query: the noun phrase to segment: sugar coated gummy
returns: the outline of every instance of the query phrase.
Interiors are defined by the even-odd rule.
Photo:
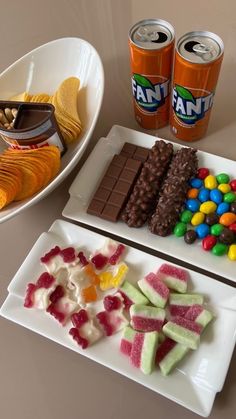
[[[163,328],[163,331],[166,336],[183,345],[189,348],[194,350],[198,348],[200,341],[200,335],[203,328],[197,323],[182,317],[176,317],[165,324]]]
[[[190,307],[185,316],[185,319],[187,319],[195,322],[204,328],[210,323],[213,318],[213,316],[211,312],[206,309],[201,305],[196,304],[191,307]]]
[[[158,332],[146,332],[148,333],[136,332],[133,342],[130,356],[131,364],[136,367],[140,369],[144,374],[151,374],[153,370],[155,365],[155,361],[156,351],[158,343]]]
[[[183,345],[182,345],[167,337],[160,345],[157,350],[156,357],[156,363],[159,365],[162,375],[167,376],[171,371],[184,357],[189,351],[190,349]]]
[[[167,302],[169,295],[169,290],[167,286],[160,280],[159,279],[157,275],[151,272],[142,279],[138,281],[138,285],[141,290],[143,293],[153,305],[158,306],[156,307],[164,308]]]
[[[208,175],[204,180],[204,184],[207,189],[212,189],[217,188],[218,184],[216,179],[215,176],[211,175]]]
[[[164,282],[167,287],[181,293],[185,293],[187,289],[187,285],[189,280],[189,273],[185,270],[169,264],[162,264],[158,270],[157,275],[162,282]]]
[[[132,346],[136,332],[130,326],[126,326],[123,330],[123,332],[120,344],[120,351],[124,354],[130,356],[131,352]]]
[[[139,289],[138,289],[128,281],[126,279],[123,284],[120,286],[119,291],[121,294],[124,300],[125,308],[128,309],[133,304],[141,304],[145,305],[148,304],[148,299],[141,293]]]
[[[146,306],[137,304],[135,304],[130,307],[131,326],[136,330],[146,332],[155,331],[160,332],[164,322],[165,318],[165,314],[166,314],[164,309],[150,306]]]
[[[199,224],[195,229],[196,233],[198,237],[199,238],[201,239],[205,237],[210,233],[210,229],[209,226],[205,223],[201,223],[203,224]]]
[[[192,305],[199,304],[203,304],[204,299],[202,295],[198,294],[184,294],[170,293],[169,302],[169,310],[171,315],[174,316],[185,316],[188,310]]]

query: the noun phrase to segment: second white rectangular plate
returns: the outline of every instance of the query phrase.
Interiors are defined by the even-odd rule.
[[[146,225],[141,228],[129,228],[124,222],[120,221],[115,223],[87,214],[86,210],[114,154],[119,153],[124,143],[129,142],[143,147],[151,148],[159,138],[119,126],[114,126],[109,133],[107,138],[101,138],[76,177],[69,190],[70,198],[63,211],[63,215],[68,218],[103,230],[163,253],[228,279],[236,283],[236,263],[229,260],[226,256],[218,257],[208,252],[202,250],[200,241],[192,245],[188,245],[184,242],[183,237],[178,238],[173,235],[166,237],[160,237],[150,233]],[[215,174],[223,172],[228,173],[232,179],[236,177],[236,162],[214,155],[200,151],[198,151],[199,167],[207,167]],[[174,150],[181,148],[179,144],[174,144]]]

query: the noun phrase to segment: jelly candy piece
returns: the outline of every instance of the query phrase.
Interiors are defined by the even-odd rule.
[[[64,286],[58,285],[52,293],[51,293],[49,298],[51,302],[55,304],[57,301],[65,295],[65,291],[63,287]]]
[[[131,356],[130,355],[133,341],[136,333],[130,326],[126,326],[123,331],[122,340],[121,338],[120,347],[120,351],[125,355]]]
[[[171,316],[185,316],[185,315],[191,306],[195,304],[203,304],[204,299],[202,295],[198,294],[184,294],[170,293],[169,302],[169,308]]]
[[[189,272],[181,268],[164,263],[160,267],[157,272],[157,275],[160,280],[165,283],[165,285],[169,288],[181,293],[185,293],[187,289],[187,284],[189,280]]]
[[[34,298],[33,297],[35,292],[37,288],[35,284],[29,283],[27,286],[25,299],[24,302],[24,307],[29,308],[33,307],[34,302]]]
[[[236,192],[236,179],[233,179],[230,183],[231,189],[232,191]]]
[[[220,217],[219,222],[221,224],[225,226],[229,226],[234,223],[236,222],[236,214],[228,212],[226,213],[225,213]]]
[[[116,288],[118,288],[122,283],[124,279],[126,274],[128,271],[128,266],[124,263],[122,263],[119,267],[119,268],[115,276],[113,276],[112,281],[112,286]]]
[[[209,174],[209,169],[207,168],[199,168],[197,174],[198,178],[202,180],[204,180]]]
[[[115,265],[118,261],[125,249],[125,246],[123,244],[119,244],[117,247],[116,251],[111,255],[108,261],[111,265]]]
[[[79,312],[75,313],[72,314],[71,319],[72,323],[74,327],[79,328],[87,322],[89,321],[88,315],[86,310],[82,309]]]
[[[231,187],[230,184],[220,184],[218,187],[219,190],[224,194],[225,194],[231,191]]]
[[[169,290],[167,286],[159,279],[158,275],[155,274],[151,272],[142,279],[138,281],[138,285],[141,290],[145,296],[149,299],[152,304],[158,307],[163,308],[164,308],[168,299],[169,295]]]
[[[226,184],[228,183],[230,179],[228,175],[226,173],[222,173],[216,176],[216,178],[218,183],[221,184]]]
[[[214,189],[218,187],[218,184],[216,179],[215,176],[211,175],[208,175],[204,180],[204,184],[206,188],[210,189]]]
[[[97,313],[97,315],[96,316],[100,324],[103,328],[106,335],[107,336],[111,336],[113,333],[113,328],[111,324],[110,323],[110,318],[108,314],[108,312],[104,311],[103,312]]]
[[[47,263],[54,257],[60,254],[61,250],[59,246],[56,246],[53,248],[40,259],[42,263]]]
[[[89,344],[88,340],[82,337],[79,332],[77,328],[71,328],[69,331],[69,333],[72,337],[77,343],[78,345],[82,347],[82,349],[86,349],[87,348]]]
[[[195,322],[200,325],[204,328],[208,325],[213,318],[213,317],[212,313],[211,313],[202,306],[197,304],[190,307],[185,316],[185,319],[187,319]]]
[[[95,285],[99,285],[100,281],[99,277],[95,272],[90,264],[89,264],[84,267],[84,271],[89,278],[92,284]]]
[[[146,332],[155,331],[160,332],[162,328],[165,318],[165,314],[166,314],[164,309],[155,307],[135,304],[130,307],[131,326],[136,330]]]
[[[233,192],[229,192],[225,194],[223,199],[224,201],[225,202],[230,204],[236,201],[236,194]]]
[[[217,256],[221,256],[227,253],[228,247],[228,246],[222,243],[217,243],[212,249],[212,253]]]
[[[200,212],[205,213],[203,214],[207,214],[214,213],[216,211],[217,207],[216,203],[212,201],[207,201],[203,203],[200,206]]]
[[[111,272],[107,271],[108,272],[102,272],[100,275],[99,273],[100,285],[101,290],[105,291],[106,290],[112,287],[112,279],[113,277]]]
[[[182,221],[180,222],[187,223],[185,224],[190,223],[191,219],[192,219],[193,213],[189,210],[184,210],[181,214],[180,220]]]
[[[205,215],[201,212],[196,212],[193,216],[191,220],[191,224],[194,226],[196,226],[204,222]]]
[[[73,247],[69,247],[64,249],[63,248],[60,252],[61,257],[62,256],[64,262],[67,263],[73,262],[76,258],[76,256],[75,249]]]
[[[45,272],[41,274],[36,283],[36,287],[39,288],[41,288],[42,287],[47,289],[50,288],[55,281],[55,278],[47,272]]]
[[[200,335],[202,331],[202,326],[194,322],[182,317],[176,317],[165,324],[163,328],[163,331],[166,336],[183,345],[189,348],[194,350],[198,348],[200,341]]]
[[[207,236],[210,232],[210,228],[207,224],[203,223],[201,224],[199,224],[195,229],[196,233],[198,237],[199,238],[201,239]]]
[[[198,197],[199,190],[196,188],[192,188],[190,189],[189,189],[187,193],[187,197],[190,198],[194,199]]]
[[[194,178],[190,180],[190,184],[192,188],[196,188],[198,189],[202,187],[203,185],[203,181],[200,179],[198,178]]]
[[[120,298],[117,296],[113,296],[109,295],[105,297],[103,301],[104,307],[106,311],[118,310],[119,309],[122,307],[122,303]]]
[[[197,238],[197,235],[195,231],[193,230],[189,230],[185,233],[184,237],[184,241],[188,244],[193,244]]]
[[[202,246],[204,250],[208,251],[212,249],[215,244],[216,244],[217,240],[216,236],[212,235],[208,235],[203,239],[202,244]]]
[[[78,254],[78,257],[80,262],[82,266],[85,266],[89,264],[89,263],[86,257],[82,251],[81,250]]]
[[[108,258],[100,253],[96,254],[96,255],[92,257],[91,261],[95,266],[95,268],[99,270],[105,267],[106,263],[107,265]]]
[[[89,285],[91,286],[82,289],[81,293],[85,303],[93,302],[97,300],[97,294],[96,289],[94,285]]]
[[[236,261],[236,244],[233,244],[229,246],[228,254],[228,258],[232,261]]]
[[[158,343],[158,332],[149,332],[145,333],[137,332],[135,335],[133,342],[130,356],[131,364],[138,368],[145,374],[151,374],[153,370],[155,365],[155,361],[156,351]]]
[[[186,224],[182,222],[179,222],[175,225],[174,230],[174,234],[176,237],[180,237],[184,236],[184,233],[185,235],[187,229],[187,225]]]
[[[65,314],[59,311],[53,303],[52,303],[47,307],[46,311],[50,314],[57,320],[61,323],[64,323],[65,319]]]

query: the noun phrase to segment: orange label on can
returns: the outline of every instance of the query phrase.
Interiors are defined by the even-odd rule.
[[[137,107],[141,113],[149,115],[154,114],[158,112],[159,108],[165,104],[166,100],[170,93],[170,80],[162,76],[144,75],[134,73],[132,77],[132,90],[135,103]]]

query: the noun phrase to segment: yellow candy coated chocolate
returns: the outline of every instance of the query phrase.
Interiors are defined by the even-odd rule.
[[[194,226],[196,226],[204,222],[204,218],[205,218],[204,214],[201,212],[196,212],[193,216],[191,220],[191,224]]]
[[[224,194],[225,194],[231,191],[231,186],[228,184],[220,184],[218,187],[219,190]]]
[[[233,245],[230,245],[228,253],[228,258],[233,261],[236,261],[236,244],[231,244]]]
[[[216,180],[215,176],[211,175],[208,175],[204,180],[204,184],[206,188],[210,189],[214,189],[217,188],[218,184],[217,180]]]
[[[209,214],[215,212],[217,207],[216,203],[215,203],[212,201],[207,201],[203,203],[200,206],[200,212],[202,212],[204,214]]]

